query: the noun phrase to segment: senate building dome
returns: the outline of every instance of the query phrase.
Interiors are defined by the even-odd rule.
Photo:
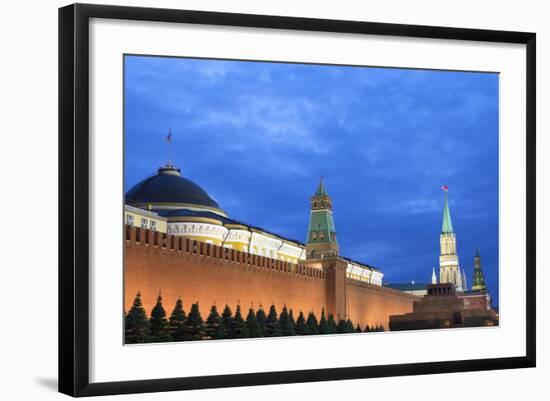
[[[181,171],[169,160],[166,164],[158,169],[156,174],[142,180],[128,190],[125,196],[125,224],[143,229],[147,229],[206,243],[296,263],[305,257],[305,249],[301,243],[230,218],[201,186],[181,175]]]
[[[157,210],[170,210],[186,208],[192,210],[202,210],[211,212],[219,215],[226,216],[226,214],[213,199],[209,196],[207,192],[194,182],[181,176],[180,169],[170,164],[159,168],[157,174],[143,180],[138,183],[128,190],[125,197],[127,204],[143,208]]]

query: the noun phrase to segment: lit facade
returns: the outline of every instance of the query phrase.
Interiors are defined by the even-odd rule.
[[[338,256],[338,246],[332,208],[332,201],[321,181],[311,201],[310,220],[306,244],[299,241],[285,238],[281,236],[233,219],[199,186],[181,175],[181,170],[170,163],[158,169],[158,173],[135,185],[126,193],[125,222],[136,227],[147,228],[139,225],[144,220],[155,221],[156,229],[161,232],[235,250],[295,264],[319,258]],[[354,260],[340,257],[347,264],[346,276],[355,280],[381,286],[383,277],[382,271]],[[321,268],[321,264],[309,263],[310,266]],[[133,220],[131,224],[127,219]]]
[[[440,272],[438,281],[434,268],[432,272],[432,284],[453,284],[457,296],[463,301],[463,306],[465,310],[491,310],[491,297],[487,289],[484,276],[481,265],[481,258],[478,249],[474,258],[474,265],[471,290],[468,292],[467,278],[464,270],[460,268],[456,244],[456,235],[453,228],[448,201],[448,196],[446,191],[443,212],[443,216],[442,231],[440,235]]]
[[[127,205],[125,205],[124,212],[124,220],[125,224],[130,226],[137,227],[143,229],[149,229],[153,231],[157,231],[163,233],[167,233],[167,219],[152,211],[139,208]]]
[[[463,279],[463,275],[460,268],[458,254],[457,256],[456,235],[453,229],[450,211],[448,203],[448,196],[446,191],[444,204],[442,230],[440,236],[440,255],[439,259],[440,263],[440,272],[439,279],[440,283],[450,283],[454,284],[457,291],[460,292],[464,290]]]

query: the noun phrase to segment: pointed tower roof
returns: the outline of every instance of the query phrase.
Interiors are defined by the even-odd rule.
[[[481,267],[481,259],[479,255],[479,251],[478,249],[474,258],[474,269],[472,281],[472,291],[484,291],[487,289],[486,286],[484,274]]]
[[[459,292],[463,291],[464,287],[463,286],[463,273],[462,275],[463,269],[462,271],[459,265],[457,268],[457,273],[456,282],[455,286],[457,291]]]
[[[323,176],[321,176],[320,179],[320,181],[317,188],[314,196],[328,196],[328,194],[326,191],[323,180]]]
[[[445,196],[444,207],[443,212],[442,233],[446,234],[453,233],[453,229],[450,211],[448,203],[448,196],[446,191]]]

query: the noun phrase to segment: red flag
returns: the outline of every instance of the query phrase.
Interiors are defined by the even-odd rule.
[[[448,192],[448,186],[447,185],[443,185],[441,188],[443,191]]]

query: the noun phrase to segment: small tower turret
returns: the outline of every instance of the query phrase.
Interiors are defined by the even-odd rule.
[[[435,272],[435,268],[433,268],[432,271],[432,276],[431,283],[433,284],[437,284],[437,277]]]
[[[321,177],[320,181],[315,193],[311,198],[310,203],[310,220],[308,230],[306,245],[306,259],[317,259],[338,256],[339,250],[333,217],[332,205],[332,201],[324,186],[323,177]]]
[[[474,258],[474,270],[472,282],[472,291],[486,291],[486,287],[484,275],[481,266],[481,260],[478,249]]]

